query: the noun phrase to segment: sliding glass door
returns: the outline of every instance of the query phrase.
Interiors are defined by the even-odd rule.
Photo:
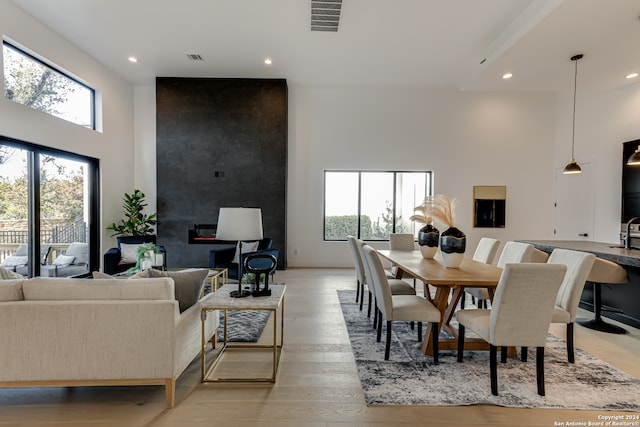
[[[0,266],[27,276],[69,277],[85,274],[98,267],[98,233],[97,160],[65,152],[0,138],[0,253]]]

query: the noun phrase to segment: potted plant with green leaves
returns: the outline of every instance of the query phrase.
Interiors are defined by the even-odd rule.
[[[158,264],[156,256],[161,253],[157,245],[150,243],[146,243],[141,245],[137,249],[136,264],[134,267],[130,268],[128,272],[131,273],[148,269],[148,268],[160,266],[162,265],[162,261]]]
[[[147,205],[144,201],[145,195],[142,191],[135,189],[132,194],[125,193],[123,200],[123,206],[125,219],[121,219],[119,224],[115,222],[106,229],[114,231],[112,236],[144,236],[153,235],[155,231],[154,228],[157,223],[157,213],[145,214],[143,211]]]

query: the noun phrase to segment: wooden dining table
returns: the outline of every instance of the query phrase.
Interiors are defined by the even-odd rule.
[[[424,282],[425,296],[431,300],[441,313],[441,321],[438,327],[440,350],[452,350],[457,349],[457,330],[450,323],[460,298],[464,296],[464,288],[475,287],[487,288],[491,299],[501,276],[502,268],[468,258],[464,259],[458,268],[447,268],[439,255],[432,259],[425,259],[419,250],[410,251],[390,250],[377,250],[379,255],[398,267],[398,279],[405,273]],[[472,350],[488,350],[489,346],[485,341],[475,338],[465,337],[465,349]],[[433,355],[433,350],[431,336],[432,328],[425,328],[426,332],[423,340],[422,352],[427,355]],[[428,285],[434,286],[436,290],[434,297],[430,295]],[[445,329],[449,337],[443,337],[440,333],[440,329]]]

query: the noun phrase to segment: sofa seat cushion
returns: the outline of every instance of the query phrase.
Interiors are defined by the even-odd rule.
[[[183,312],[196,303],[199,299],[204,285],[204,281],[209,273],[209,269],[189,269],[174,271],[162,271],[154,269],[149,269],[145,270],[152,278],[167,277],[173,279],[175,286],[175,298],[178,302],[180,312]]]
[[[22,290],[22,285],[25,280],[15,279],[13,280],[0,280],[0,302],[17,301],[23,300],[24,298]]]
[[[25,300],[175,300],[174,283],[171,278],[141,279],[129,281],[114,279],[78,279],[37,277],[24,281],[22,289]]]

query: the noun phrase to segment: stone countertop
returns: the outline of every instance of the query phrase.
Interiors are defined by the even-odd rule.
[[[640,249],[625,249],[619,245],[612,243],[608,243],[585,241],[546,240],[518,240],[518,241],[532,244],[539,249],[549,253],[555,248],[559,248],[575,250],[593,253],[600,258],[614,262],[622,266],[631,267],[640,267]]]

